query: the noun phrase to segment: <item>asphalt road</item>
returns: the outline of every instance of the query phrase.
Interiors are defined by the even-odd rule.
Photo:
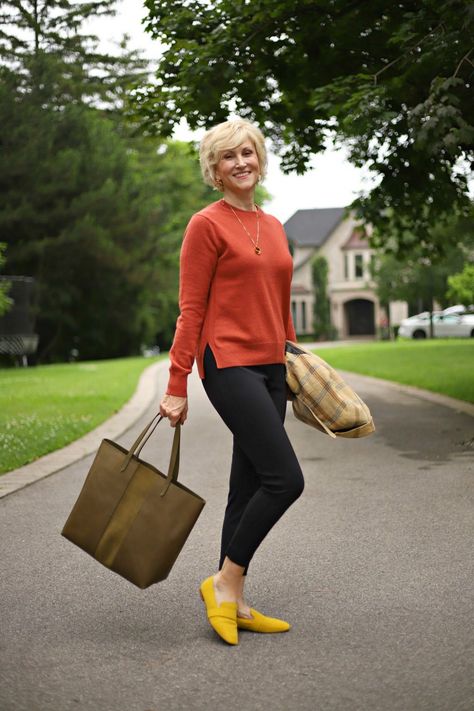
[[[474,711],[473,417],[378,385],[366,385],[355,376],[350,379],[370,405],[377,425],[377,435],[361,440],[333,440],[296,422],[289,409],[287,427],[305,473],[306,491],[266,538],[250,566],[247,598],[258,610],[288,619],[293,625],[289,633],[263,636],[241,631],[239,647],[226,647],[207,624],[198,591],[200,581],[216,570],[221,522],[226,498],[231,437],[208,403],[198,379],[192,378],[190,418],[183,429],[181,480],[207,499],[207,504],[168,580],[142,592],[102,567],[59,535],[82,484],[91,457],[0,501],[1,617],[0,644],[0,710],[5,711],[210,711]],[[166,467],[172,431],[164,422],[143,454],[161,468]],[[127,445],[151,415],[151,411],[120,440]]]

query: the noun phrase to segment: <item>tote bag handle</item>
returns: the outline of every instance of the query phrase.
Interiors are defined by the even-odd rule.
[[[158,412],[140,434],[132,445],[125,458],[120,471],[123,472],[128,466],[135,453],[136,457],[140,454],[141,450],[163,418],[164,417]],[[169,464],[166,484],[161,493],[161,497],[165,495],[171,483],[176,482],[178,477],[179,469],[180,441],[181,424],[176,424]]]

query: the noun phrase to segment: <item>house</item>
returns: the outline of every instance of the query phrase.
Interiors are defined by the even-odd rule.
[[[391,302],[389,314],[382,308],[376,295],[370,273],[370,264],[375,254],[368,244],[367,233],[364,228],[346,208],[299,209],[284,225],[294,262],[294,270],[291,297],[291,307],[297,335],[312,334],[313,328],[314,293],[312,273],[312,260],[315,255],[325,256],[328,264],[328,280],[327,291],[330,304],[331,321],[340,339],[350,336],[375,336],[379,328],[387,325],[388,315],[393,326],[408,315],[407,306],[404,302]]]

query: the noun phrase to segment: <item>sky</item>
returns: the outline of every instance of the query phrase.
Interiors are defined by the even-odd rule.
[[[369,172],[354,167],[347,161],[344,150],[331,149],[315,156],[311,164],[311,170],[301,176],[294,174],[284,175],[280,169],[278,158],[270,152],[267,177],[264,185],[273,198],[265,204],[264,209],[284,222],[299,209],[347,206],[362,191],[366,191],[371,181]],[[98,18],[91,21],[87,29],[99,37],[103,46],[109,48],[112,43],[119,41],[126,32],[130,37],[130,46],[143,52],[145,57],[157,60],[160,54],[160,46],[144,30],[140,20],[147,14],[140,0],[118,0],[117,5],[117,13],[116,17]],[[186,125],[182,124],[175,132],[174,137],[180,140],[198,140],[203,132],[192,133]]]

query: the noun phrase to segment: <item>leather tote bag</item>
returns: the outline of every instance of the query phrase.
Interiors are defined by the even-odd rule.
[[[295,417],[303,422],[332,437],[359,438],[369,435],[376,430],[369,408],[355,392],[329,364],[317,355],[295,343],[287,341],[285,354],[286,370],[286,382],[293,395],[292,404]]]
[[[89,471],[79,496],[62,530],[62,535],[108,568],[142,589],[166,579],[205,504],[205,500],[178,481],[180,440],[180,425],[176,426],[167,476],[139,457],[140,451],[163,417],[157,413],[128,451],[113,441],[104,438]]]

